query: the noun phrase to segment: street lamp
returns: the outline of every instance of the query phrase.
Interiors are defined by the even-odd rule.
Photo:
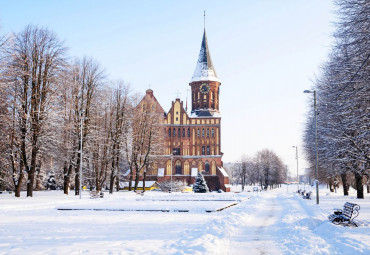
[[[318,161],[317,136],[317,113],[316,94],[316,90],[304,90],[304,93],[313,93],[314,95],[314,110],[315,128],[315,155],[316,153],[315,162],[315,169],[316,187],[316,203],[319,204],[319,196],[318,177]]]
[[[291,147],[296,148],[296,154],[297,168],[297,181],[298,187],[297,188],[299,191],[299,180],[298,165],[298,147],[297,146],[293,146]]]
[[[84,120],[88,119],[86,117],[82,117],[82,113],[81,111],[80,126],[80,160],[79,177],[79,199],[83,198],[82,197],[82,161],[83,155],[82,157],[83,151],[83,147],[82,149],[83,141],[83,120]]]

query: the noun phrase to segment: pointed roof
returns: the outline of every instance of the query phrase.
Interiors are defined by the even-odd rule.
[[[215,69],[212,62],[210,52],[208,46],[206,32],[204,28],[204,32],[200,51],[199,56],[194,73],[192,77],[190,82],[203,81],[215,81],[220,82],[220,81],[217,76]]]

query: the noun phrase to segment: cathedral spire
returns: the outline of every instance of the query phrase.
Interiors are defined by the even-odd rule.
[[[204,28],[204,32],[200,51],[199,56],[194,73],[192,77],[190,82],[205,81],[215,81],[220,82],[220,81],[217,76],[216,72],[211,59],[210,52],[208,47],[207,38],[205,27]]]

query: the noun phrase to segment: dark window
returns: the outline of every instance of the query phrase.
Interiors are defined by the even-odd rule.
[[[176,137],[176,129],[174,127],[173,132],[173,136]]]
[[[212,127],[212,137],[214,137],[214,129]]]
[[[180,155],[180,148],[173,148],[173,155]]]
[[[181,137],[181,130],[182,129],[178,128],[178,137]]]
[[[185,128],[183,128],[183,137],[185,137]]]
[[[188,137],[190,137],[190,128],[188,128]]]
[[[205,155],[205,148],[206,147],[202,146],[202,155]]]
[[[205,164],[205,172],[208,173],[210,172],[210,166],[208,161],[206,161]]]
[[[182,174],[181,163],[182,162],[178,161],[177,160],[176,164],[175,168],[176,166],[176,170],[175,174],[177,174],[181,175]]]
[[[171,129],[168,130],[169,137],[171,137]]]
[[[207,155],[210,155],[210,148],[211,147],[207,146]]]
[[[209,137],[209,128],[207,128],[207,137]]]
[[[197,131],[197,136],[200,137],[200,132],[199,127]]]

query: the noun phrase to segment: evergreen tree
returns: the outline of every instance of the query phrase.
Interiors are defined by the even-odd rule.
[[[209,192],[209,189],[207,185],[203,175],[202,176],[201,172],[198,172],[198,175],[195,182],[194,187],[193,189],[195,193],[205,193]]]

